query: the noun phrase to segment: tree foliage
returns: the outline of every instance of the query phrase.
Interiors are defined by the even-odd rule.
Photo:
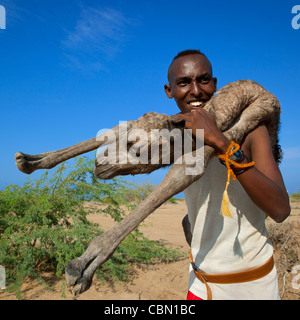
[[[79,157],[71,167],[68,163],[63,163],[51,174],[47,170],[38,180],[29,180],[22,186],[12,185],[0,192],[0,264],[5,267],[8,289],[16,292],[17,296],[21,297],[20,287],[26,277],[41,279],[41,272],[47,269],[55,272],[57,277],[62,277],[66,266],[70,261],[82,255],[93,238],[103,232],[100,225],[89,222],[87,216],[91,212],[85,204],[90,201],[96,201],[106,206],[91,213],[102,213],[109,215],[117,222],[121,221],[125,214],[124,206],[132,208],[135,204],[137,191],[142,192],[120,178],[115,178],[107,182],[96,178],[93,173],[93,161],[85,157]],[[99,278],[106,280],[128,280],[127,272],[132,262],[150,263],[158,259],[162,261],[180,258],[181,253],[177,250],[168,249],[161,244],[147,239],[137,228],[120,244],[112,258],[105,263],[97,272]]]

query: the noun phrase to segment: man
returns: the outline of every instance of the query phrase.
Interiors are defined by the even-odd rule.
[[[254,161],[255,165],[245,170],[238,169],[232,166],[232,170],[236,172],[237,180],[230,183],[228,193],[234,212],[233,218],[224,217],[219,213],[227,177],[227,168],[221,164],[217,157],[211,160],[204,176],[185,190],[186,201],[188,208],[188,218],[192,232],[191,247],[191,256],[194,263],[190,270],[189,292],[188,299],[203,299],[210,298],[211,292],[214,299],[279,299],[276,269],[273,265],[273,249],[267,238],[267,232],[265,226],[265,215],[278,222],[284,221],[290,213],[289,198],[279,169],[273,155],[267,129],[263,123],[247,135],[240,147],[243,153],[233,154],[241,164]],[[205,55],[197,50],[187,50],[180,53],[175,57],[168,70],[168,79],[169,83],[165,85],[165,91],[169,99],[173,98],[181,111],[176,117],[185,119],[186,129],[192,129],[194,136],[197,129],[204,129],[204,143],[214,148],[218,155],[224,155],[231,143],[217,127],[214,116],[207,112],[203,108],[217,90],[217,80],[213,75],[211,63]],[[209,275],[220,275],[219,279],[230,273],[235,273],[229,284],[209,283]],[[236,283],[246,275],[244,271],[253,269],[265,272],[258,277],[252,277],[244,282]]]

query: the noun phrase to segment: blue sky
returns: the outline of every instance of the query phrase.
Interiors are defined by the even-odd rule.
[[[23,184],[27,176],[18,171],[14,163],[14,154],[19,151],[34,154],[63,148],[95,136],[100,129],[112,127],[122,121],[136,119],[150,110],[171,115],[177,113],[176,103],[166,97],[162,86],[166,83],[167,69],[173,57],[181,50],[193,48],[202,50],[211,60],[219,88],[230,82],[242,79],[250,79],[258,82],[278,97],[282,107],[280,142],[284,152],[284,160],[280,166],[288,191],[295,192],[300,188],[300,86],[300,30],[292,29],[292,8],[299,3],[287,0],[267,1],[176,1],[149,1],[117,0],[113,1],[73,0],[0,0],[0,4],[6,8],[6,30],[0,30],[0,132],[1,136],[0,189],[11,184]],[[158,184],[166,174],[164,169],[147,176],[134,177],[133,181],[140,182],[145,180]],[[32,173],[34,179],[42,172]]]

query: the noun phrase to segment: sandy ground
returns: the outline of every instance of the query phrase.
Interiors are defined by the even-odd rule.
[[[43,275],[48,284],[54,289],[50,291],[33,281],[27,281],[22,287],[23,295],[23,299],[30,300],[139,300],[185,300],[188,288],[189,248],[185,241],[181,225],[181,221],[187,211],[185,201],[181,200],[176,204],[164,204],[144,221],[144,224],[141,230],[149,239],[156,240],[164,239],[169,247],[179,247],[186,253],[186,257],[179,261],[167,264],[158,264],[146,266],[133,266],[133,271],[130,282],[119,284],[108,284],[102,285],[99,281],[95,280],[91,288],[86,292],[75,298],[67,289],[65,292],[66,296],[64,299],[61,295],[62,280],[58,280],[53,274],[47,273]],[[109,229],[113,224],[111,218],[100,215],[90,215],[89,219],[94,222],[100,222],[103,229]],[[299,227],[300,203],[294,203],[291,216],[287,220]],[[12,294],[0,289],[0,300],[13,300],[17,298]],[[299,299],[300,295],[300,290],[294,290],[294,294],[285,294],[286,299]],[[291,276],[287,281],[291,281]]]

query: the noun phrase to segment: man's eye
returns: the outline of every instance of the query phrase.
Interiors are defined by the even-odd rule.
[[[185,80],[181,81],[180,81],[176,84],[179,86],[184,86],[189,84],[189,82]]]
[[[202,78],[204,79],[200,79],[200,83],[205,84],[209,83],[210,79],[206,78]]]

